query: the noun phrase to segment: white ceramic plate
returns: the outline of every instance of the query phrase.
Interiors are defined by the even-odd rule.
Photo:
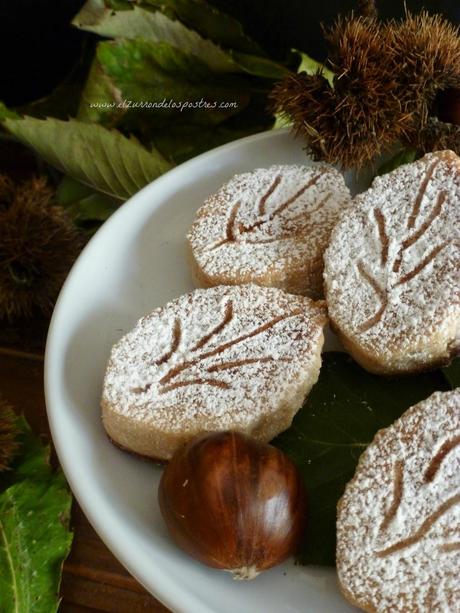
[[[73,492],[91,523],[113,553],[148,590],[174,611],[186,613],[345,613],[353,610],[339,594],[334,573],[331,569],[294,566],[292,561],[261,575],[250,583],[235,582],[228,574],[206,568],[182,553],[170,540],[159,512],[156,495],[161,469],[124,453],[110,444],[101,425],[99,403],[104,372],[111,345],[132,327],[140,316],[192,289],[185,253],[185,235],[197,208],[205,198],[234,174],[277,163],[307,163],[301,143],[293,139],[285,129],[249,137],[204,154],[176,168],[143,189],[120,208],[91,240],[72,269],[59,298],[51,323],[46,350],[45,381],[47,410],[54,442],[62,465]]]

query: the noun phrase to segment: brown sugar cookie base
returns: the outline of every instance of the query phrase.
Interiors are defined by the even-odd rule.
[[[331,329],[337,336],[345,349],[362,368],[371,373],[384,376],[391,378],[399,378],[400,376],[413,375],[434,371],[438,369],[447,367],[454,359],[460,355],[460,348],[456,342],[452,342],[446,349],[446,353],[429,362],[419,362],[414,367],[413,363],[408,363],[407,359],[403,357],[401,363],[397,369],[393,366],[389,367],[385,365],[370,352],[364,350],[361,346],[350,339],[343,336],[333,322],[329,320],[329,325]]]
[[[332,233],[330,244],[325,252],[324,287],[331,323],[343,344],[360,365],[371,372],[389,375],[408,374],[431,369],[450,360],[457,350],[460,328],[460,160],[452,151],[431,153],[411,164],[405,165],[375,179],[370,189],[356,197],[347,215],[342,216]]]
[[[354,605],[366,611],[384,613],[450,613],[460,609],[460,596],[458,592],[458,570],[460,563],[460,544],[458,538],[460,524],[460,388],[449,392],[438,392],[409,409],[391,426],[378,432],[373,441],[361,456],[354,477],[347,485],[337,508],[337,569],[340,587],[345,597]]]
[[[238,281],[238,285],[256,283],[261,286],[281,288],[288,293],[300,295],[306,295],[315,300],[320,299],[323,295],[323,282],[322,278],[323,268],[323,261],[322,257],[314,261],[309,261],[308,266],[304,263],[304,268],[300,270],[295,269],[291,270],[275,271],[275,270],[261,278],[254,279],[252,273],[240,274]],[[218,285],[228,285],[235,284],[235,277],[224,273],[218,278],[209,275],[200,267],[194,256],[193,252],[189,246],[188,253],[189,266],[194,286],[200,288],[209,288]],[[308,290],[306,290],[306,279],[308,279]]]
[[[168,462],[168,461],[160,458],[156,458],[151,456],[144,455],[131,450],[125,447],[111,438],[109,434],[106,431],[106,435],[111,444],[118,448],[118,449],[146,462],[153,463],[158,465],[163,468]]]
[[[288,292],[317,298],[322,296],[323,253],[329,241],[331,232],[340,214],[351,204],[351,197],[343,177],[336,169],[326,164],[313,164],[309,166],[281,165],[258,169],[234,177],[206,200],[198,211],[187,237],[193,278],[197,287],[210,287],[220,285],[237,285],[253,283],[268,287],[277,287]]]
[[[170,460],[176,449],[198,434],[211,431],[234,430],[248,434],[265,443],[290,426],[295,413],[302,405],[305,397],[317,379],[321,362],[321,349],[324,341],[323,330],[326,320],[324,305],[304,297],[290,295],[278,289],[247,285],[197,290],[172,302],[140,320],[134,329],[114,346],[108,363],[101,402],[103,425],[109,436],[121,446],[142,455],[165,460]]]

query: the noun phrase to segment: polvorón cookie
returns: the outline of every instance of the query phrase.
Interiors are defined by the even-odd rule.
[[[177,448],[197,434],[208,431],[231,429],[246,433],[265,443],[290,426],[293,417],[318,377],[326,318],[324,306],[305,297],[290,295],[278,289],[247,285],[230,287],[219,286],[185,295],[141,319],[134,328],[115,345],[111,353],[103,386],[102,405],[103,424],[111,439],[120,446],[138,454],[159,459],[169,459]]]
[[[345,347],[362,366],[372,372],[386,374],[406,373],[430,368],[445,363],[458,351],[460,331],[460,159],[452,151],[429,153],[421,159],[375,179],[369,190],[355,198],[355,203],[335,227],[325,257],[325,293],[330,318]]]
[[[328,243],[331,231],[341,212],[351,201],[350,193],[341,174],[328,164],[314,164],[310,166],[281,165],[264,168],[235,176],[216,193],[208,198],[199,210],[188,236],[194,281],[198,287],[208,287],[223,284],[243,284],[252,282],[260,285],[278,287],[288,292],[316,297],[322,295],[323,253]]]
[[[450,392],[438,392],[410,409],[390,427],[380,431],[361,457],[354,477],[347,486],[338,506],[337,527],[337,569],[340,586],[348,601],[366,611],[382,613],[452,613],[460,610],[459,570],[460,566],[460,389]]]

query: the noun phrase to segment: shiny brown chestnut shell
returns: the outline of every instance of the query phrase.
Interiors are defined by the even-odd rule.
[[[306,516],[306,495],[302,480],[295,466],[285,454],[271,445],[260,443],[249,437],[235,432],[220,432],[198,436],[178,451],[166,468],[161,479],[158,496],[161,511],[170,533],[176,544],[193,557],[212,567],[229,571],[238,579],[251,579],[261,571],[280,563],[295,552],[304,531]]]

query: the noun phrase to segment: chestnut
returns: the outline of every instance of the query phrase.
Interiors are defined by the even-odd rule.
[[[306,495],[301,476],[292,462],[283,452],[270,445],[261,443],[243,434],[228,431],[200,435],[180,449],[167,466],[161,478],[158,495],[161,512],[171,535],[176,544],[194,558],[209,566],[230,571],[235,579],[252,579],[262,571],[280,563],[294,553],[305,529],[306,511]]]

